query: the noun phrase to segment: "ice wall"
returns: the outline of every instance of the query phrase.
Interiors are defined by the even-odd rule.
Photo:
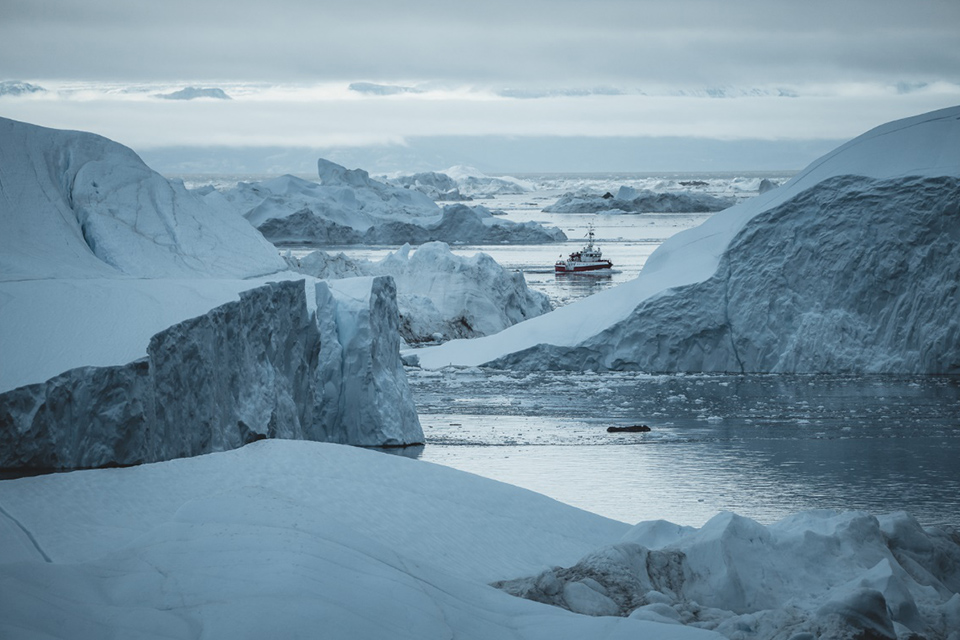
[[[399,358],[395,292],[389,278],[368,280],[367,310],[347,303],[338,305],[339,314],[329,315],[328,300],[316,316],[308,312],[303,281],[272,283],[240,294],[240,301],[224,304],[201,316],[174,325],[152,337],[146,358],[121,366],[75,368],[40,384],[28,385],[0,395],[0,468],[70,468],[137,464],[231,449],[261,438],[324,440],[368,446],[422,443],[423,437]],[[354,286],[353,296],[364,299],[362,287]]]
[[[400,358],[399,318],[394,280],[387,275],[316,283],[318,325],[321,332],[321,355],[325,367],[319,371],[322,401],[318,403],[319,423],[326,431],[322,440],[364,446],[399,446],[423,442],[423,434]]]
[[[879,180],[853,176],[831,178],[754,218],[725,250],[716,273],[707,280],[644,300],[628,317],[571,349],[542,345],[499,361],[504,366],[618,369],[661,371],[960,373],[960,219],[960,179],[951,177],[922,177]]]
[[[784,185],[718,213],[699,226],[674,235],[659,246],[636,279],[477,341],[454,341],[418,353],[421,365],[430,369],[450,364],[537,368],[639,369],[653,371],[960,373],[960,296],[956,295],[960,264],[960,193],[960,107],[954,107],[879,126],[822,157]]]

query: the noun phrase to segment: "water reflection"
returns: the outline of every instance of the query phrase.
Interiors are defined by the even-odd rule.
[[[788,514],[812,508],[859,509],[876,513],[904,509],[926,524],[960,524],[960,390],[960,377],[911,377],[674,375],[654,376],[632,373],[580,374],[467,371],[413,372],[411,378],[428,443],[421,457],[521,486],[626,522],[660,518],[697,526],[720,510],[731,510],[768,523]],[[607,425],[649,424],[653,430],[643,434],[607,434]]]

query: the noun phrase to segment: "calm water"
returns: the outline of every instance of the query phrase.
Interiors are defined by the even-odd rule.
[[[674,375],[534,373],[450,369],[439,372],[411,371],[410,377],[428,444],[418,457],[528,488],[571,504],[626,522],[659,519],[698,526],[721,510],[731,510],[768,524],[796,511],[818,508],[883,512],[906,509],[923,523],[960,526],[960,378],[908,377]],[[651,431],[643,434],[608,434],[607,425],[649,424]]]

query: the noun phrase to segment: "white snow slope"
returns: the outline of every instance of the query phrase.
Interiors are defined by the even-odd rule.
[[[234,451],[131,468],[88,471],[0,482],[0,636],[21,639],[165,638],[169,639],[232,638],[429,639],[437,638],[558,640],[564,638],[703,640],[721,637],[703,630],[616,617],[592,618],[510,596],[486,584],[503,576],[543,570],[555,562],[571,562],[590,549],[615,541],[630,527],[569,507],[537,494],[439,466],[339,445],[265,440]]]
[[[111,277],[123,274],[143,278],[207,277],[244,278],[282,271],[286,267],[269,243],[240,219],[205,205],[201,198],[150,170],[131,149],[91,133],[54,130],[0,118],[0,278],[4,281],[58,277],[65,278]]]
[[[639,523],[618,544],[593,551],[569,569],[554,568],[533,577],[498,584],[510,593],[591,615],[628,615],[632,618],[696,626],[740,640],[780,638],[893,638],[922,637],[935,640],[960,637],[960,539],[954,531],[923,528],[904,512],[877,517],[855,512],[814,511],[793,515],[768,527],[731,513],[720,513],[698,530],[662,521]]]
[[[917,372],[940,373],[960,371],[960,252],[958,196],[960,192],[960,106],[885,124],[847,143],[809,166],[785,185],[712,216],[699,227],[672,236],[651,255],[637,279],[483,339],[452,342],[418,352],[422,366],[431,368],[490,363],[508,367],[631,368],[654,371]]]
[[[323,279],[365,275],[389,275],[396,281],[401,334],[408,343],[480,336],[492,334],[523,320],[548,312],[551,308],[547,296],[528,288],[522,274],[505,270],[486,254],[480,253],[468,258],[454,255],[445,243],[433,242],[421,245],[413,251],[409,244],[378,262],[349,260],[343,253],[334,256],[321,251],[313,252],[293,262],[300,272]]]

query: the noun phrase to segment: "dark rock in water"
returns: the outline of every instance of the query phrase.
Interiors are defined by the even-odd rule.
[[[691,181],[681,181],[679,184],[686,187],[697,187],[708,186],[708,182],[697,180]]]
[[[601,197],[604,199],[612,199],[615,197],[612,193],[608,192],[607,192]]]
[[[622,427],[612,426],[607,428],[607,433],[619,433],[623,432],[632,433],[643,433],[651,431],[650,427],[643,425],[633,425],[631,426],[626,426]]]

